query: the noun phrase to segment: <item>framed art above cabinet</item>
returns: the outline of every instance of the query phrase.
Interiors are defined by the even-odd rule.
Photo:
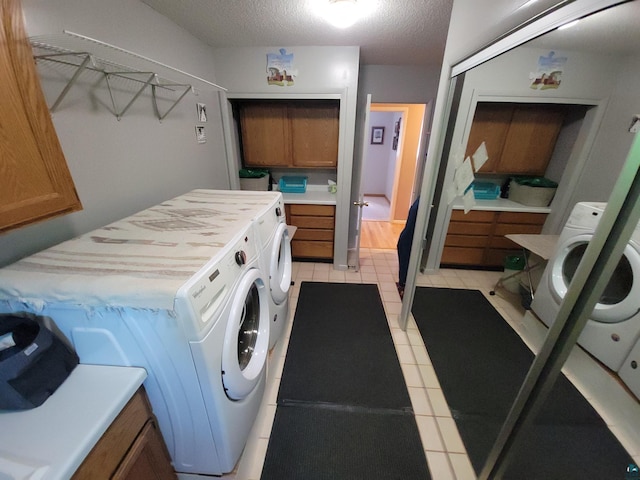
[[[313,168],[336,168],[338,155],[339,125],[339,100],[248,100],[236,103],[235,107],[239,118],[242,159],[243,166],[248,167]]]

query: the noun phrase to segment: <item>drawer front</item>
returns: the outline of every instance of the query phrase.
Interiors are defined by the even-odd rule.
[[[494,233],[497,236],[503,236],[509,234],[539,234],[542,229],[542,225],[528,224],[520,224],[516,225],[512,224],[497,224]]]
[[[479,223],[471,222],[467,223],[459,222],[450,222],[447,233],[454,235],[486,236],[487,236],[491,233],[493,224],[489,223]]]
[[[329,259],[333,258],[333,242],[325,241],[317,241],[293,240],[291,243],[293,257],[312,258],[318,258]]]
[[[295,240],[303,240],[326,241],[333,241],[334,235],[333,230],[309,229],[302,228],[298,228],[295,235]]]
[[[522,250],[518,249],[501,249],[491,248],[486,251],[485,256],[484,262],[486,266],[504,267],[505,257],[509,255],[518,255],[522,254]]]
[[[312,216],[335,217],[335,207],[332,205],[299,204],[298,204],[290,204],[288,210],[292,216],[300,215],[307,216]]]
[[[322,217],[302,216],[292,215],[290,220],[290,224],[298,227],[301,229],[307,228],[308,229],[324,229],[333,230],[334,226],[334,217]],[[296,232],[296,236],[299,234]]]
[[[495,236],[490,240],[489,245],[491,247],[502,249],[518,250],[522,250],[522,247],[505,237],[501,236]]]
[[[495,217],[495,212],[489,211],[472,210],[465,214],[463,210],[452,210],[451,217],[451,221],[467,222],[471,222],[492,223]]]
[[[447,234],[445,241],[445,247],[451,246],[456,247],[470,247],[483,248],[486,244],[486,238],[482,236],[457,235]]]
[[[441,264],[462,265],[481,265],[483,262],[484,248],[449,247],[445,247],[441,259]]]
[[[538,225],[542,226],[545,222],[547,217],[547,213],[530,213],[508,212],[500,212],[498,218],[498,222],[502,224],[510,223],[511,224],[531,224]]]

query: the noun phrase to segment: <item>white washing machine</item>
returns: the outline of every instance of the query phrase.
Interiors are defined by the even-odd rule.
[[[282,335],[288,322],[290,314],[289,309],[289,293],[292,277],[292,266],[291,243],[288,227],[286,223],[284,204],[282,196],[278,191],[278,196],[274,200],[265,213],[259,216],[256,221],[259,232],[262,249],[261,256],[261,267],[268,280],[270,321],[270,334],[269,349],[273,348]]]
[[[258,411],[265,387],[269,337],[268,286],[259,267],[260,244],[254,224],[243,215],[228,214],[206,203],[207,194],[201,191],[182,196],[24,259],[0,270],[0,312],[26,311],[51,317],[73,344],[82,363],[144,367],[149,375],[144,384],[176,471],[185,474],[218,475],[232,471],[240,456]]]
[[[636,229],[610,281],[591,315],[578,339],[578,343],[595,357],[612,370],[618,371],[640,337],[640,229]],[[554,322],[571,280],[594,233],[606,205],[605,203],[584,202],[576,204],[560,235],[555,253],[549,261],[543,274],[531,306],[533,310],[544,323],[549,326]]]
[[[217,204],[226,211],[234,211],[240,214],[246,214],[252,219],[258,230],[257,234],[261,245],[260,252],[261,267],[265,276],[269,293],[270,340],[269,344],[271,349],[282,335],[290,316],[289,307],[289,292],[292,276],[292,262],[290,238],[286,220],[284,202],[281,192],[275,191],[207,191],[208,200]]]

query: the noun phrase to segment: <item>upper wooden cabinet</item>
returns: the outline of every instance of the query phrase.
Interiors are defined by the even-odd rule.
[[[0,127],[0,177],[2,181],[0,192],[0,232],[48,218],[78,210],[82,208],[53,125],[35,67],[31,48],[26,34],[19,0],[0,0],[0,13],[2,20],[0,31]]]
[[[244,167],[337,168],[339,125],[339,101],[310,101],[284,101],[244,102],[238,106],[241,131],[243,162]]]
[[[477,173],[489,173],[531,175],[544,175],[555,146],[565,115],[560,106],[548,104],[478,103],[471,128],[465,156],[471,156],[484,141],[490,158]]]

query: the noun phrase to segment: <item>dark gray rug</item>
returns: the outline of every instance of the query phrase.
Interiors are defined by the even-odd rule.
[[[276,415],[269,442],[261,480],[312,479],[429,479],[430,475],[409,397],[379,294],[376,285],[303,282],[301,288],[279,391]]]
[[[534,358],[532,352],[479,291],[418,287],[416,291],[412,311],[457,426],[475,470],[479,473],[485,461]],[[627,465],[634,462],[597,413],[567,378],[562,374],[525,440],[519,447],[505,478],[558,479],[623,478]]]

